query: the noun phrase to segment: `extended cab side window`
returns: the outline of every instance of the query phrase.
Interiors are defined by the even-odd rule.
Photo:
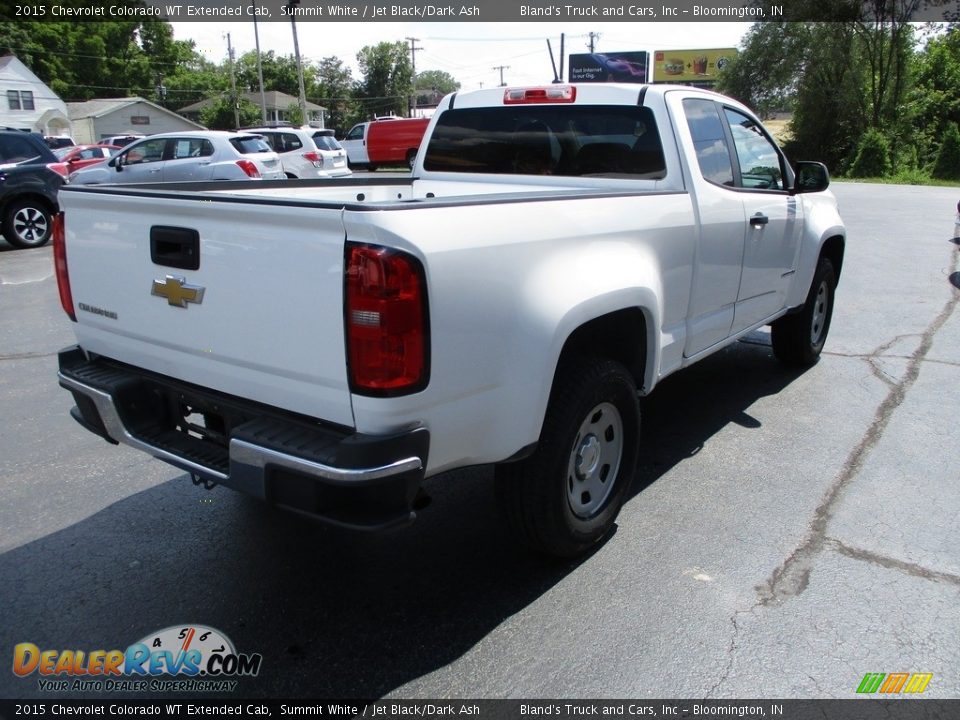
[[[749,189],[784,190],[784,171],[780,154],[757,122],[745,115],[729,108],[725,108],[724,112],[732,137],[740,172],[740,186]]]
[[[724,128],[716,104],[711,100],[690,98],[683,101],[684,111],[694,144],[696,154],[701,173],[706,180],[715,184],[731,187],[735,186],[732,161]]]

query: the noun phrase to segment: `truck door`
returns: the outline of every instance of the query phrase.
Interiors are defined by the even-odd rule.
[[[791,180],[789,167],[776,146],[756,120],[732,108],[723,107],[723,115],[734,151],[735,183],[749,223],[745,226],[743,265],[732,331],[736,333],[765,320],[784,306],[788,289],[797,265],[803,221],[802,208],[796,197],[788,193]]]
[[[687,334],[684,355],[690,357],[725,339],[730,334],[739,287],[744,243],[745,209],[738,193],[733,190],[734,170],[723,119],[714,100],[704,98],[680,98],[672,93],[671,104],[674,116],[680,119],[677,128],[682,137],[684,129],[688,130],[696,159],[690,161],[690,171],[699,219],[698,228],[699,234],[688,315]]]
[[[341,144],[347,154],[349,165],[363,165],[369,162],[366,140],[367,130],[369,123],[360,123],[352,128],[347,134]]]

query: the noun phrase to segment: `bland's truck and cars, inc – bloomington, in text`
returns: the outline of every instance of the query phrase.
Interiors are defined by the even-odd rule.
[[[495,490],[508,526],[527,544],[547,554],[570,556],[585,552],[609,532],[629,490],[638,459],[639,402],[660,380],[765,325],[771,325],[773,352],[782,362],[802,366],[816,362],[827,336],[846,236],[823,164],[788,161],[754,115],[736,100],[688,87],[594,84],[489,89],[451,94],[440,103],[408,177],[63,187],[53,242],[61,302],[73,321],[78,345],[60,353],[59,382],[75,396],[74,418],[111,443],[126,443],[188,472],[196,483],[225,485],[281,507],[343,526],[380,529],[410,523],[421,503],[424,479],[464,466],[495,463]]]

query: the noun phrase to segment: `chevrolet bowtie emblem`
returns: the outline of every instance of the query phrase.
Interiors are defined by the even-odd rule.
[[[188,284],[185,278],[167,275],[164,280],[153,280],[151,294],[156,296],[165,297],[169,305],[186,308],[188,303],[202,303],[205,288]]]

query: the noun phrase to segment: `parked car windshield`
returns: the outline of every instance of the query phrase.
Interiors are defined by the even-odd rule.
[[[273,152],[270,146],[262,136],[256,136],[252,135],[235,138],[231,138],[230,143],[236,150],[242,154],[252,154],[256,153]]]
[[[666,169],[662,146],[654,117],[649,108],[610,106],[528,106],[474,108],[446,111],[439,118],[428,145],[424,165],[429,171],[522,174],[547,174],[565,176],[607,176],[658,179],[665,177]]]

